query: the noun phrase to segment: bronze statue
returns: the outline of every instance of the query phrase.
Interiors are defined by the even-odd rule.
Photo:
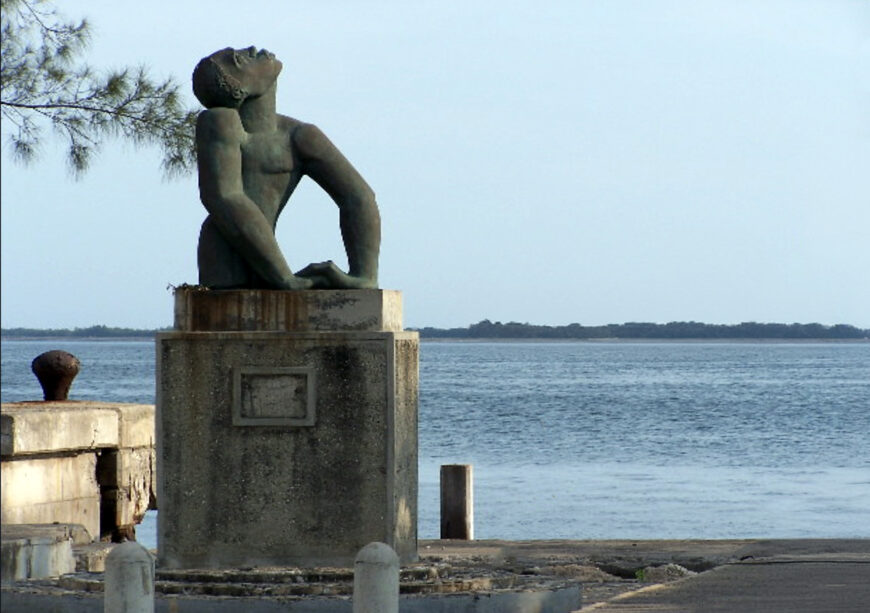
[[[198,251],[199,284],[215,289],[246,288],[282,289],[333,288],[377,288],[380,218],[373,191],[350,163],[316,126],[276,113],[276,82],[283,65],[271,53],[251,47],[240,50],[225,48],[201,60],[193,73],[193,92],[207,109],[199,114],[196,129],[200,198],[209,214],[201,228]],[[300,180],[307,175],[317,182],[339,207],[340,227],[349,265],[347,274],[330,261],[312,264],[294,275],[280,250],[274,233],[277,219]]]

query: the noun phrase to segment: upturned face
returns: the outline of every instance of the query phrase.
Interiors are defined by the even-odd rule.
[[[213,60],[230,76],[236,79],[249,96],[259,96],[266,92],[275,82],[283,66],[281,62],[271,53],[264,49],[258,51],[256,47],[252,46],[245,49],[237,49],[227,48],[213,54]]]

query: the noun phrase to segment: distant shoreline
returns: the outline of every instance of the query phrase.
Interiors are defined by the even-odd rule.
[[[119,341],[123,342],[146,341],[154,340],[153,335],[108,337],[88,336],[59,335],[53,336],[22,336],[1,334],[0,341],[4,342],[13,341],[75,341],[102,342],[108,342]]]
[[[421,340],[430,341],[490,342],[497,341],[554,342],[656,342],[671,341],[694,342],[748,342],[759,341],[784,342],[870,342],[870,329],[862,329],[848,324],[824,325],[816,323],[800,324],[745,322],[738,324],[708,324],[692,321],[661,324],[648,322],[632,322],[588,327],[577,323],[559,326],[550,326],[513,322],[504,323],[484,320],[462,328],[446,328],[424,327],[407,329],[419,333]],[[152,340],[158,332],[171,330],[171,328],[149,329],[136,329],[96,325],[87,328],[61,329],[11,328],[0,329],[0,340],[51,340],[123,341]]]
[[[430,343],[447,343],[452,342],[465,343],[567,343],[612,344],[658,344],[662,343],[729,344],[761,343],[778,344],[823,343],[840,344],[853,344],[870,343],[870,338],[839,339],[823,338],[678,338],[551,338],[544,337],[536,338],[501,338],[453,337],[449,338],[441,337],[421,337],[421,342]]]
[[[685,343],[690,344],[742,344],[755,343],[778,344],[826,343],[831,344],[855,344],[870,343],[870,338],[839,339],[823,338],[695,338],[548,338],[522,338],[434,337],[420,337],[422,343],[462,343],[473,344],[496,343],[540,343],[563,344],[579,343],[592,344],[659,344],[663,343],[674,344]],[[40,341],[63,342],[146,342],[153,341],[153,337],[143,336],[104,337],[70,336],[0,336],[0,342],[31,342]]]

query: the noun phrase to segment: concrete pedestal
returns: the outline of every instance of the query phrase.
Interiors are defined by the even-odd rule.
[[[340,291],[201,291],[185,288],[176,291],[176,331],[159,333],[157,339],[158,565],[164,568],[220,568],[275,565],[318,566],[351,566],[358,550],[374,540],[388,543],[405,563],[416,559],[418,334],[401,330],[401,294],[378,290]]]

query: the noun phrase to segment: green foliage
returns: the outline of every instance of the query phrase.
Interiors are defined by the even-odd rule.
[[[631,322],[622,324],[609,324],[605,326],[582,326],[576,323],[565,326],[544,326],[513,322],[505,323],[484,320],[464,328],[441,329],[428,327],[419,330],[421,338],[528,339],[750,339],[817,340],[823,339],[838,340],[865,340],[870,338],[870,330],[843,324],[824,326],[818,323],[804,324],[788,324],[747,322],[735,325],[706,324],[697,322],[672,322],[665,324]]]
[[[736,325],[721,325],[692,322],[672,322],[667,324],[641,323],[611,324],[604,326],[584,326],[574,323],[567,326],[542,326],[512,322],[505,324],[485,320],[465,328],[443,329],[428,327],[419,330],[421,338],[498,339],[624,339],[628,340],[649,339],[661,340],[672,339],[767,339],[798,340],[870,340],[870,329],[862,329],[842,323],[830,327],[815,323],[810,324],[744,323]],[[149,330],[108,327],[104,325],[96,325],[85,328],[62,329],[3,328],[1,333],[4,338],[75,337],[132,337],[153,336],[156,331],[169,329]]]
[[[163,330],[167,330],[171,328],[162,328],[157,330],[110,327],[103,325],[95,325],[86,328],[64,329],[44,329],[18,328],[2,329],[0,335],[4,338],[103,338],[153,338],[156,332]]]
[[[195,167],[194,128],[197,111],[185,109],[182,105],[178,86],[170,79],[160,82],[151,81],[144,67],[130,68],[102,75],[78,60],[89,42],[89,26],[86,20],[76,23],[63,21],[46,0],[0,0],[2,66],[0,70],[0,106],[4,123],[9,122],[7,142],[15,159],[28,164],[36,159],[43,136],[43,128],[48,124],[68,144],[67,158],[70,169],[77,178],[86,170],[104,139],[119,136],[138,145],[159,145],[163,151],[162,167],[167,177],[188,173]]]

